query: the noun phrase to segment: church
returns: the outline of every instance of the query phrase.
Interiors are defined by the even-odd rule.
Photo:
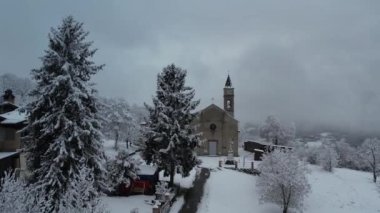
[[[203,143],[199,144],[196,150],[198,155],[221,156],[225,156],[232,152],[234,156],[238,156],[238,142],[239,138],[238,123],[234,116],[234,108],[235,110],[234,101],[234,87],[233,89],[230,76],[228,75],[223,91],[224,93],[224,105],[223,109],[216,105],[212,104],[207,107],[199,112],[194,122],[196,126],[197,131],[201,133],[201,138]]]

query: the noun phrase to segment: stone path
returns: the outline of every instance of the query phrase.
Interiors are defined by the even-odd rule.
[[[210,175],[210,170],[207,168],[201,168],[200,174],[196,176],[196,179],[194,180],[193,187],[186,190],[184,194],[184,203],[182,207],[179,212],[180,213],[193,213],[197,212],[198,205],[200,202],[202,198],[204,191],[204,186],[206,182]]]

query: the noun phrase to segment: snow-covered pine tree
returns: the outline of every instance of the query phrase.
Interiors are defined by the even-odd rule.
[[[137,167],[140,163],[139,161],[132,158],[128,152],[124,150],[120,150],[115,158],[116,159],[111,159],[107,162],[108,178],[108,185],[110,186],[111,190],[117,190],[117,188],[120,184],[124,184],[125,186],[129,187],[131,183],[131,180],[135,180],[137,178],[137,174],[136,173],[138,169]]]
[[[144,157],[148,164],[153,163],[157,165],[159,169],[164,171],[164,176],[170,176],[169,186],[173,186],[175,172],[181,173],[183,177],[188,176],[193,167],[197,164],[197,160],[194,150],[200,139],[198,134],[195,134],[193,126],[191,124],[196,115],[193,111],[199,103],[199,101],[193,101],[195,92],[191,87],[185,86],[186,71],[172,64],[163,69],[158,75],[156,97],[153,98],[153,107],[146,105],[149,112],[148,130],[146,134],[146,146],[143,153]]]
[[[90,49],[92,42],[85,41],[88,32],[82,29],[83,24],[74,20],[71,15],[63,19],[62,25],[55,29],[53,27],[49,36],[49,47],[42,58],[42,68],[32,70],[32,75],[37,84],[35,89],[30,93],[34,98],[30,105],[30,119],[27,128],[28,135],[25,145],[28,169],[32,172],[30,182],[42,193],[41,212],[60,212],[60,203],[69,187],[70,182],[76,179],[81,168],[81,160],[94,172],[94,185],[96,189],[104,186],[104,152],[101,139],[100,126],[97,116],[97,101],[94,95],[95,91],[89,81],[92,76],[102,69],[103,65],[97,66],[90,59],[95,53],[97,49]],[[96,190],[92,194],[97,195]]]

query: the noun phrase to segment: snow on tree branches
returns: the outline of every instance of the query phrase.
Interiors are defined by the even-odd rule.
[[[170,186],[173,186],[174,176],[176,172],[181,173],[183,177],[188,176],[190,171],[197,163],[196,156],[194,150],[199,141],[199,135],[195,133],[191,124],[196,115],[193,111],[199,103],[199,101],[193,101],[195,92],[191,87],[185,86],[186,71],[172,64],[164,68],[162,72],[158,74],[157,83],[157,90],[156,95],[153,99],[153,107],[146,105],[149,111],[148,131],[145,136],[147,138],[146,145],[144,152],[144,157],[147,162],[156,164],[160,169],[164,171],[164,175],[170,176]]]
[[[325,170],[329,172],[332,172],[334,168],[338,165],[338,155],[332,143],[325,141],[324,141],[322,145],[322,147],[320,147],[317,157],[317,161],[320,166]]]
[[[266,120],[264,125],[259,128],[260,136],[266,139],[267,141],[272,143],[276,145],[286,145],[290,142],[294,140],[295,136],[295,130],[296,132],[295,126],[293,123],[291,127],[285,127],[280,124],[279,119],[272,115],[268,116]]]
[[[97,66],[90,59],[95,53],[97,49],[90,49],[92,42],[85,41],[88,32],[83,31],[82,25],[69,16],[63,20],[62,25],[55,29],[53,27],[49,36],[49,47],[42,58],[42,68],[34,69],[31,73],[37,84],[35,89],[30,93],[34,98],[30,105],[31,110],[29,123],[26,129],[29,134],[26,140],[25,145],[28,169],[33,173],[30,182],[36,186],[41,192],[40,212],[62,212],[62,203],[65,198],[67,191],[76,189],[70,185],[81,178],[80,170],[88,168],[86,174],[94,178],[90,199],[96,199],[98,188],[105,186],[104,181],[104,159],[103,146],[101,140],[100,125],[98,121],[96,99],[94,95],[95,91],[89,82],[92,76],[102,69],[103,65]]]
[[[131,180],[135,180],[137,177],[136,171],[138,170],[137,165],[139,165],[139,162],[131,157],[128,152],[124,150],[120,150],[117,155],[115,159],[110,160],[107,162],[108,178],[108,183],[111,189],[111,190],[116,191],[118,186],[122,184],[128,187],[131,183]]]
[[[279,150],[275,150],[272,152],[264,155],[263,159],[259,167],[260,175],[256,183],[260,196],[260,201],[265,202],[270,202],[281,205],[284,213],[288,212],[288,208],[302,209],[304,199],[310,191],[310,186],[307,180],[306,175],[308,171],[305,164],[299,160],[295,154],[290,151],[285,152]]]
[[[137,145],[138,141],[142,136],[143,129],[140,125],[141,119],[136,111],[137,106],[130,107],[126,100],[121,98],[116,99],[114,98],[100,98],[100,111],[102,123],[102,131],[105,136],[110,139],[114,139],[115,143],[114,147],[116,151],[119,146],[119,141],[127,141]]]
[[[28,212],[28,207],[32,206],[32,203],[28,202],[27,185],[23,181],[16,179],[14,172],[5,172],[4,176],[1,180],[0,187],[1,185],[0,192],[0,208],[2,212],[13,213],[24,212]]]
[[[366,166],[370,168],[373,175],[373,182],[377,183],[376,182],[377,180],[377,176],[380,171],[380,140],[376,138],[369,138],[364,141],[364,143],[360,146],[359,150],[362,160],[363,158],[364,165],[362,166]]]

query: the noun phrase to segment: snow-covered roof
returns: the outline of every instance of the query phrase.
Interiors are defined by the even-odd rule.
[[[154,175],[156,173],[157,169],[156,167],[147,165],[141,165],[140,164],[139,169],[137,172],[138,175]]]
[[[1,124],[15,124],[26,121],[26,113],[18,111],[19,110],[15,110],[13,111],[2,114],[0,114],[1,118],[2,117],[6,119],[2,121]]]
[[[11,156],[19,153],[17,152],[0,152],[0,160]]]

